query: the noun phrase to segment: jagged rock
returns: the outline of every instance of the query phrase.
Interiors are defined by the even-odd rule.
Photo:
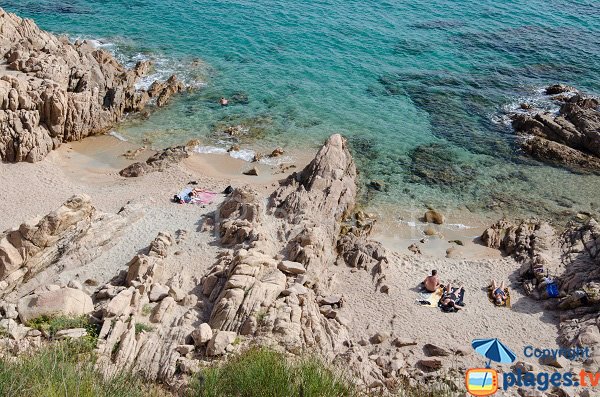
[[[194,351],[195,347],[194,345],[178,345],[176,349],[177,352],[184,356]]]
[[[156,98],[156,105],[159,107],[163,107],[169,100],[174,94],[181,92],[184,88],[184,84],[180,81],[179,81],[175,75],[172,75],[167,81],[163,82],[156,81],[152,83],[148,90],[148,95],[152,98]]]
[[[154,323],[160,323],[174,308],[176,304],[175,300],[171,297],[166,297],[155,307],[150,317],[150,321]]]
[[[397,337],[392,343],[393,345],[397,347],[401,347],[412,346],[417,345],[417,342],[413,339]]]
[[[422,253],[419,246],[414,243],[408,247],[408,250],[412,252],[413,254],[417,255],[421,255]]]
[[[541,365],[545,365],[550,366],[557,368],[567,368],[571,365],[569,360],[563,357],[559,356],[555,357],[551,356],[543,356],[539,361]]]
[[[562,84],[555,84],[546,88],[545,91],[546,95],[554,95],[561,94],[567,92],[571,92],[575,93],[578,92],[576,88]]]
[[[105,308],[106,316],[115,316],[128,315],[130,311],[130,307],[133,296],[133,292],[131,289],[127,289],[120,292],[113,298],[111,300]]]
[[[308,294],[309,289],[300,284],[296,283],[295,283],[289,287],[283,291],[282,291],[281,295],[285,296],[294,295],[303,295]]]
[[[374,344],[380,344],[387,340],[389,338],[389,334],[382,332],[377,332],[377,333],[373,335],[370,339],[371,343]]]
[[[176,302],[179,302],[183,300],[188,296],[182,288],[171,286],[168,294],[175,299]]]
[[[5,303],[0,306],[0,315],[5,318],[8,319],[13,319],[13,320],[18,318],[18,312],[16,308],[16,305],[11,303]]]
[[[442,364],[441,360],[435,359],[421,359],[423,360],[419,360],[417,364],[421,368],[425,371],[436,371],[442,368]]]
[[[525,137],[522,142],[523,149],[535,157],[543,161],[557,162],[575,168],[596,170],[600,169],[600,117],[599,102],[596,98],[584,97],[577,93],[562,103],[558,116],[547,112],[537,112],[519,113],[512,116],[512,123],[516,133]],[[556,93],[562,93],[566,91],[577,92],[573,88],[560,85],[548,87],[547,92]]]
[[[306,272],[306,270],[302,264],[297,262],[287,261],[281,261],[278,265],[278,269],[284,272],[285,273],[296,275],[302,274]]]
[[[259,253],[254,250],[250,251],[240,250],[231,265],[232,271],[213,309],[209,323],[213,329],[219,329],[227,331],[238,330],[246,320],[248,316],[255,315],[260,307],[268,307],[281,293],[285,289],[286,279],[284,274],[277,269],[277,262],[269,256]]]
[[[213,337],[213,331],[208,323],[202,323],[199,327],[193,331],[191,335],[193,339],[196,346],[201,346],[205,344],[210,341]]]
[[[329,305],[335,307],[341,307],[343,303],[343,297],[340,295],[330,295],[328,296],[320,299],[319,302],[320,305]]]
[[[58,339],[77,339],[82,337],[86,335],[87,333],[86,329],[84,328],[72,328],[74,329],[69,329],[61,330],[56,332],[55,337]]]
[[[253,176],[258,176],[258,169],[255,167],[253,167],[243,172],[244,175]]]
[[[444,223],[445,223],[445,216],[441,213],[438,211],[431,209],[426,212],[424,216],[425,221],[429,223],[432,223],[440,225]]]
[[[104,50],[96,48],[87,41],[78,40],[74,43],[39,29],[31,19],[24,19],[0,9],[0,22],[3,31],[0,37],[0,55],[6,62],[6,70],[0,78],[0,157],[2,161],[39,161],[63,142],[76,141],[88,136],[105,132],[126,113],[142,110],[149,98],[146,93],[135,88],[135,84],[148,70],[148,62],[141,62],[129,70],[119,64],[111,54]]]
[[[432,344],[424,344],[423,349],[424,353],[429,357],[438,357],[449,356],[450,352],[445,349],[442,348]]]
[[[150,289],[149,298],[150,302],[157,302],[161,300],[169,295],[170,288],[168,286],[159,284],[157,283],[153,283]]]
[[[83,289],[83,287],[81,283],[76,280],[70,280],[67,285],[69,287],[75,289]]]
[[[222,331],[218,331],[212,338],[208,343],[206,353],[209,356],[217,356],[225,354],[227,346],[231,344],[236,340],[237,334],[236,332]]]
[[[5,297],[26,282],[29,288],[19,294],[13,293],[15,300],[46,282],[43,278],[43,274],[50,265],[59,266],[65,270],[86,264],[118,242],[123,230],[129,225],[138,220],[143,211],[134,204],[128,205],[117,214],[109,214],[98,212],[93,206],[88,195],[74,195],[60,207],[42,218],[22,223],[19,228],[4,232],[0,237],[5,249],[9,246],[17,251],[21,259],[16,262],[6,257],[0,257],[0,297]]]
[[[41,316],[54,316],[58,315],[71,316],[78,316],[91,313],[94,309],[91,297],[79,290],[66,287],[55,291],[49,291],[38,295],[34,294],[26,296],[20,299],[17,306],[21,322],[26,324],[28,321]]]
[[[200,372],[201,368],[199,364],[198,360],[180,358],[180,359],[177,360],[177,366],[181,371],[183,373],[189,375],[193,375],[199,372]]]
[[[283,149],[281,147],[277,147],[279,148],[274,149],[270,155],[269,157],[278,157],[284,154],[285,153]]]
[[[186,146],[177,146],[175,147],[170,147],[158,152],[149,158],[144,163],[138,162],[134,163],[123,169],[118,173],[124,177],[138,177],[151,172],[159,171],[163,171],[190,156],[189,148]]]
[[[351,233],[341,236],[337,243],[337,250],[348,266],[360,269],[367,269],[383,262],[387,262],[387,252],[381,243],[372,240],[368,240],[363,236],[358,237]]]
[[[0,321],[0,328],[3,328],[13,340],[19,341],[25,337],[31,329],[31,328],[25,326],[21,324],[18,324],[15,320],[11,319],[4,319]]]

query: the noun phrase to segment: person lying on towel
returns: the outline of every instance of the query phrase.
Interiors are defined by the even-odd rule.
[[[442,310],[446,312],[454,312],[459,310],[464,304],[463,300],[465,291],[464,287],[456,288],[452,288],[449,283],[444,290],[441,298],[439,304]]]
[[[499,306],[501,306],[505,303],[507,299],[507,295],[505,291],[505,288],[504,281],[502,281],[499,287],[494,279],[492,282],[492,296],[495,304]]]

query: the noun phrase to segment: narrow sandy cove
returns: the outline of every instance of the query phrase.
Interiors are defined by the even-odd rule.
[[[433,238],[422,244],[423,255],[417,257],[405,248],[420,235],[410,228],[396,232],[386,227],[390,222],[381,222],[376,236],[392,251],[386,279],[380,283],[369,273],[341,266],[336,269],[331,292],[342,294],[347,302],[342,311],[353,320],[350,329],[353,340],[368,339],[378,331],[416,339],[420,344],[405,355],[407,362],[413,365],[424,356],[420,346],[425,343],[433,343],[441,347],[463,350],[469,354],[456,363],[457,367],[482,366],[481,358],[471,353],[470,343],[473,338],[498,337],[510,346],[522,360],[522,347],[529,345],[542,348],[557,348],[557,320],[552,313],[544,313],[542,304],[525,297],[516,288],[512,288],[512,309],[496,308],[487,299],[485,288],[490,279],[513,281],[519,266],[512,259],[499,257],[498,251],[480,246],[472,237],[481,232],[477,229],[439,228],[444,236]],[[210,228],[203,221],[203,216],[215,210],[224,196],[219,195],[214,203],[205,206],[173,204],[170,198],[190,181],[198,181],[198,186],[221,193],[228,186],[250,184],[266,197],[287,173],[280,173],[279,168],[259,164],[259,177],[242,175],[249,163],[222,155],[209,154],[197,155],[168,170],[130,179],[120,177],[117,171],[132,162],[121,155],[136,146],[104,136],[64,145],[39,163],[0,164],[0,228],[5,229],[27,219],[45,214],[61,205],[67,198],[76,193],[87,193],[98,210],[116,213],[128,200],[143,203],[147,213],[111,255],[101,261],[76,270],[77,274],[68,271],[54,274],[52,282],[65,282],[80,274],[106,281],[125,265],[130,257],[146,246],[159,231],[187,230],[187,240],[180,253],[172,258],[173,266],[192,276],[201,277],[215,260],[219,248]],[[443,281],[464,285],[467,291],[465,309],[457,314],[442,313],[439,309],[424,307],[416,303],[418,297],[417,286],[434,267],[439,271]],[[461,239],[464,243],[457,258],[444,258],[449,239]],[[302,169],[312,157],[312,152],[296,160],[296,169]],[[389,287],[389,294],[375,293],[383,283]],[[150,156],[149,152],[141,155],[136,162]]]

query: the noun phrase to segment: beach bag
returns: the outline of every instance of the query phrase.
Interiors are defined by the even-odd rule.
[[[546,291],[549,298],[556,298],[559,296],[559,292],[558,285],[554,283],[552,283],[546,285]]]

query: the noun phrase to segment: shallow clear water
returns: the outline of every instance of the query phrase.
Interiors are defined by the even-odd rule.
[[[176,99],[169,107],[145,120],[131,120],[118,128],[119,134],[134,142],[150,141],[156,148],[198,138],[210,145],[228,145],[220,131],[226,126],[241,124],[249,127],[252,134],[241,147],[272,148],[277,144],[286,148],[315,147],[332,132],[341,132],[350,138],[364,182],[377,178],[386,181],[386,192],[362,191],[371,204],[391,203],[405,208],[432,205],[449,211],[467,209],[476,213],[491,211],[513,215],[561,216],[576,210],[595,210],[600,192],[598,176],[580,175],[540,164],[522,155],[501,116],[525,99],[539,98],[540,89],[555,82],[569,83],[591,93],[600,94],[600,5],[593,1],[530,0],[526,2],[503,0],[376,1],[336,0],[324,1],[256,0],[252,1],[158,0],[130,1],[118,0],[69,1],[11,0],[0,2],[5,9],[35,19],[41,27],[76,38],[95,38],[126,62],[149,58],[157,60],[157,75],[165,77],[174,72],[197,89]],[[239,99],[238,103],[223,109],[216,102],[222,96]]]

